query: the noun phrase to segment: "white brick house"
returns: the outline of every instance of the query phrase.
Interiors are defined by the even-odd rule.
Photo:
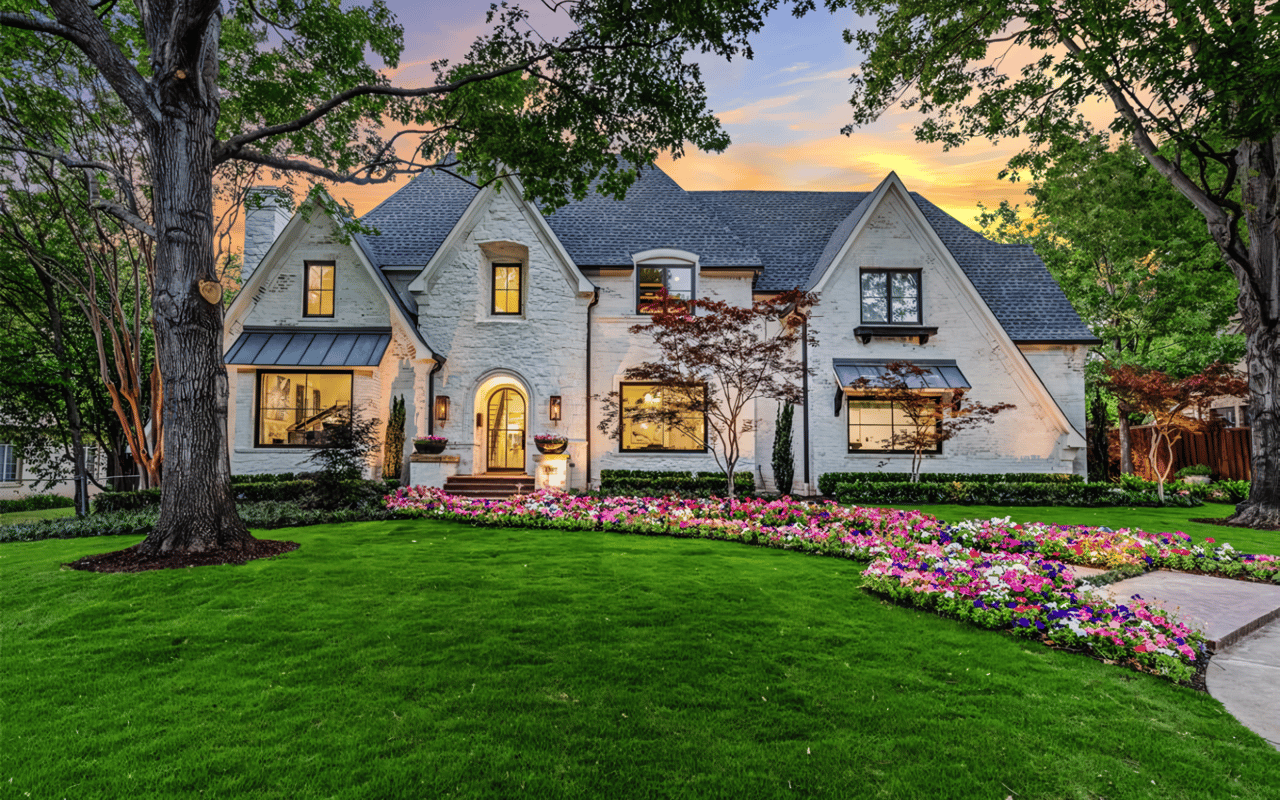
[[[322,212],[285,220],[269,200],[248,213],[245,284],[226,314],[227,361],[231,380],[231,469],[237,473],[299,471],[324,426],[354,406],[365,416],[386,419],[392,396],[407,397],[407,438],[433,433],[450,439],[443,455],[413,458],[411,481],[440,485],[448,475],[531,474],[543,485],[597,486],[601,469],[716,469],[710,454],[672,432],[625,430],[621,442],[598,432],[599,397],[613,391],[640,396],[647,387],[621,384],[624,369],[649,358],[648,342],[627,329],[645,320],[640,297],[659,284],[678,294],[746,304],[754,297],[793,288],[812,290],[821,298],[808,323],[819,344],[802,353],[811,368],[806,409],[797,409],[794,440],[797,491],[813,490],[819,475],[832,471],[906,471],[911,456],[884,450],[882,435],[894,424],[895,412],[856,394],[850,383],[894,360],[914,361],[981,402],[1015,404],[991,426],[964,434],[926,458],[925,472],[1085,472],[1084,356],[1093,339],[1031,248],[991,243],[905,188],[893,173],[873,192],[686,192],[658,169],[650,169],[620,202],[593,195],[544,217],[511,181],[478,191],[444,174],[423,173],[364,217],[379,235],[344,237]],[[741,466],[767,487],[775,407],[758,404],[759,428]],[[538,433],[561,433],[571,442],[566,456],[539,456],[532,443]]]

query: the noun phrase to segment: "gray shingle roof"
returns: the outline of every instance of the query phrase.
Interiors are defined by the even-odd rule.
[[[547,216],[547,222],[577,266],[630,266],[634,253],[657,248],[679,248],[698,254],[703,267],[742,267],[761,270],[754,288],[765,292],[810,287],[828,267],[866,209],[870,192],[712,191],[686,192],[657,167],[644,171],[623,200],[613,200],[594,193]],[[1031,247],[990,242],[914,192],[913,200],[1014,341],[1096,341]],[[478,190],[447,174],[426,172],[415,178],[363,218],[381,233],[357,239],[380,268],[425,266],[466,210]],[[401,304],[410,305],[400,281],[390,281]]]

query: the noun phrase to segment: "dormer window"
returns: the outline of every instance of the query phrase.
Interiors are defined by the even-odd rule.
[[[888,324],[921,325],[921,290],[920,271],[914,270],[863,269],[861,275],[861,320],[863,324]]]
[[[334,289],[335,267],[334,262],[305,261],[304,317],[334,317]]]
[[[496,315],[518,315],[522,313],[522,263],[494,263],[492,278],[492,303],[491,312]]]

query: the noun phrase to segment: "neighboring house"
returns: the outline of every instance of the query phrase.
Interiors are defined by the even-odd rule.
[[[50,481],[33,476],[25,469],[26,465],[19,454],[19,448],[11,443],[0,443],[0,499],[15,499],[35,494],[52,494],[70,497],[75,496],[75,482],[72,469],[69,465],[61,474],[67,477]],[[105,472],[101,450],[95,446],[88,446],[86,450],[86,459],[93,476],[101,480]],[[96,494],[97,489],[90,484],[90,495]]]
[[[536,474],[543,485],[597,486],[602,468],[716,470],[711,454],[675,431],[627,426],[618,441],[599,432],[600,396],[619,390],[625,401],[662,402],[652,387],[622,382],[623,370],[652,357],[651,341],[628,330],[646,319],[641,306],[654,291],[748,305],[753,297],[799,287],[820,296],[807,325],[819,343],[798,354],[809,364],[808,403],[795,420],[796,491],[812,491],[820,474],[831,471],[907,471],[911,456],[883,449],[901,414],[854,389],[858,376],[876,376],[890,360],[908,360],[934,370],[929,393],[965,387],[978,402],[1015,404],[986,428],[963,434],[927,458],[926,472],[1085,472],[1084,354],[1095,340],[1030,247],[991,243],[907,188],[892,173],[872,192],[686,192],[657,168],[646,170],[621,202],[594,194],[544,217],[512,179],[478,190],[444,174],[424,172],[364,217],[380,234],[341,236],[332,220],[317,211],[289,219],[268,200],[247,214],[245,283],[226,315],[226,352],[231,384],[231,459],[233,473],[298,471],[330,423],[355,409],[385,421],[392,397],[403,394],[409,402],[407,437],[433,432],[450,440],[444,455],[413,457],[411,481],[439,485],[451,474]],[[761,401],[754,410],[761,423],[740,464],[767,487],[775,406]],[[571,442],[566,456],[539,456],[532,446],[535,433],[563,433]]]

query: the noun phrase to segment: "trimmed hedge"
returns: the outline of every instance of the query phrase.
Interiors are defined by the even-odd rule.
[[[315,482],[309,479],[294,479],[292,472],[279,475],[251,476],[232,476],[233,491],[238,502],[297,502],[315,491]],[[160,500],[160,488],[124,492],[103,492],[94,498],[92,506],[95,513],[108,513],[158,507]],[[373,482],[383,484],[382,491],[389,492],[399,487],[398,481]],[[360,484],[360,481],[351,482],[343,481],[344,486],[349,483]]]
[[[858,481],[840,483],[836,488],[836,498],[841,504],[854,505],[959,504],[990,505],[1131,506],[1149,507],[1164,506],[1192,507],[1202,505],[1201,499],[1195,495],[1166,492],[1166,501],[1162,504],[1155,493],[1130,491],[1112,484],[1072,482],[1051,483],[1021,482],[986,483],[982,482],[908,482]]]
[[[981,474],[955,473],[922,473],[919,480],[923,483],[1029,483],[1064,484],[1084,483],[1083,478],[1077,475],[1054,473],[1003,473]],[[897,473],[832,472],[821,475],[818,482],[820,492],[825,496],[835,496],[838,485],[842,483],[862,483],[877,482],[892,483],[909,482],[910,476],[906,473]]]
[[[234,485],[257,483],[271,483],[293,481],[299,479],[293,472],[286,472],[288,473],[270,474],[233,475],[230,482]]]
[[[0,500],[0,513],[24,512],[60,508],[69,508],[75,505],[74,498],[48,494],[37,494],[21,498]]]
[[[625,470],[601,470],[601,494],[623,496],[659,496],[676,495],[688,497],[722,496],[727,486],[723,473],[714,472]],[[741,472],[734,475],[735,495],[752,495],[755,491],[754,476],[749,472]]]
[[[156,507],[160,502],[160,488],[129,491],[106,491],[99,494],[92,499],[91,503],[92,513],[97,514],[133,511]]]

